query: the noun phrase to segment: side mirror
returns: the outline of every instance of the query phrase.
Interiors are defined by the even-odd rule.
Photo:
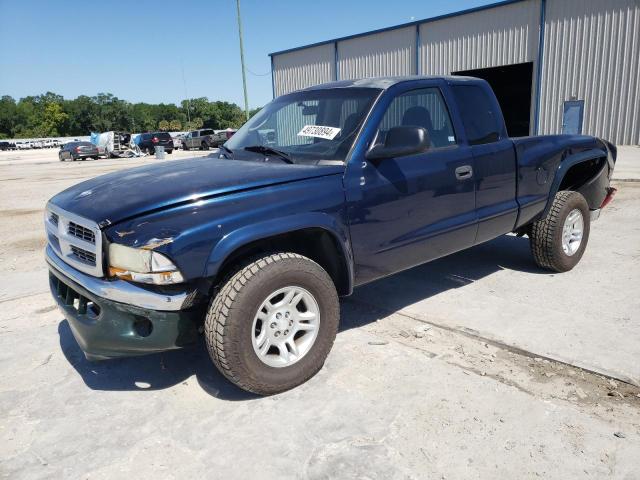
[[[406,156],[424,152],[430,148],[430,140],[428,132],[423,127],[407,126],[392,127],[387,133],[384,143],[375,145],[366,153],[365,157],[370,160],[379,160],[387,158]]]

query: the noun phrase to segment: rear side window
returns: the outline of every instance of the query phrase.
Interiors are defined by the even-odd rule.
[[[203,130],[200,132],[200,136],[203,136],[215,134],[213,133],[215,132],[211,129],[205,129],[207,130]]]
[[[477,145],[496,142],[500,139],[500,132],[501,130],[497,112],[495,110],[495,104],[483,89],[477,86],[459,86],[452,87],[462,118],[463,123],[468,139],[470,145]]]
[[[383,142],[389,129],[400,126],[410,126],[423,127],[428,133],[433,148],[444,147],[456,144],[456,140],[450,116],[446,105],[438,88],[428,88],[413,90],[400,95],[391,102],[378,128],[377,143]]]
[[[160,139],[171,139],[170,134],[166,132],[162,132],[155,134],[155,136]]]

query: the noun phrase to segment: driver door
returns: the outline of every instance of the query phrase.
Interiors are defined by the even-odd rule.
[[[371,144],[383,142],[387,131],[396,126],[419,126],[428,131],[432,146],[425,152],[401,157],[370,161],[362,154],[351,159],[345,180],[351,236],[356,267],[356,284],[362,284],[468,247],[473,245],[477,229],[475,206],[475,184],[473,176],[473,157],[468,147],[458,143],[453,124],[441,89],[437,85],[400,92],[389,102],[373,134]]]

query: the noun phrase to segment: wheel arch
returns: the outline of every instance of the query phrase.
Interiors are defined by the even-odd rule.
[[[598,209],[606,194],[606,188],[609,182],[609,169],[606,151],[598,149],[591,149],[568,156],[561,161],[559,165],[549,192],[549,196],[542,217],[547,215],[557,192],[564,190],[570,190],[579,192],[584,196],[591,210]]]
[[[213,285],[217,284],[219,279],[224,277],[226,273],[245,258],[262,253],[272,253],[276,251],[287,251],[308,257],[324,268],[333,280],[339,295],[350,295],[353,289],[354,278],[352,253],[347,229],[332,217],[323,213],[315,212],[301,217],[280,218],[243,227],[228,234],[214,247],[209,256],[204,274],[204,277],[213,279]]]

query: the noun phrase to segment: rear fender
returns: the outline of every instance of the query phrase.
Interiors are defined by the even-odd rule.
[[[319,212],[311,212],[272,219],[262,222],[251,224],[233,231],[220,240],[213,249],[207,261],[204,276],[208,278],[215,277],[226,260],[236,251],[240,248],[256,241],[263,240],[279,235],[305,229],[316,228],[326,231],[334,238],[347,267],[348,273],[348,291],[352,292],[354,275],[353,268],[353,258],[348,231],[346,227],[338,222],[333,216]]]
[[[554,198],[568,171],[574,166],[578,164],[599,158],[603,158],[608,159],[608,155],[606,150],[598,149],[591,149],[567,156],[560,162],[550,189],[547,203],[542,215],[542,219],[546,216],[550,209]],[[600,194],[592,190],[601,183],[605,183],[602,196],[606,196],[606,188],[609,182],[609,163],[606,161],[598,172],[578,190],[587,198],[594,198],[589,205],[591,209],[597,209],[593,205],[597,204],[597,198]]]

